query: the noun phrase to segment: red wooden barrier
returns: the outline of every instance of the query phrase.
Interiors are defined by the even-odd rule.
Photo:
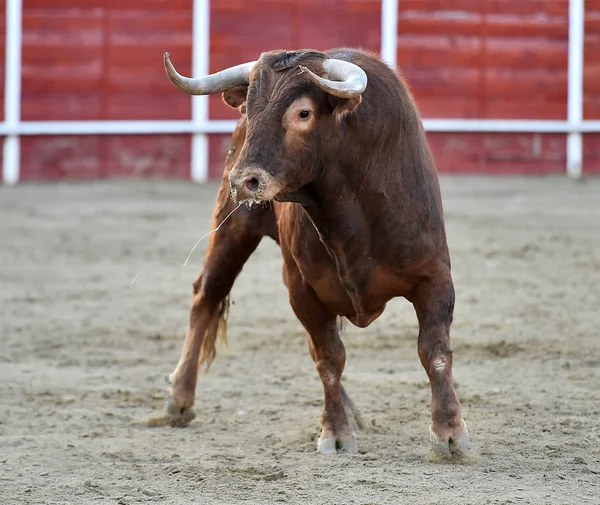
[[[5,18],[6,8],[6,0],[0,0],[0,120],[4,121],[4,97],[5,63],[5,54],[6,22]],[[0,152],[0,162],[2,155]]]
[[[191,73],[192,0],[52,0],[24,0],[23,37],[22,120],[190,119],[190,98],[171,87],[162,68],[162,53],[168,49],[181,73]],[[566,119],[567,107],[568,0],[401,0],[398,27],[398,66],[414,95],[424,118]],[[305,47],[324,49],[345,45],[380,50],[380,0],[255,0],[212,2],[210,71],[215,71],[239,62],[257,58],[262,51],[277,48],[291,49]],[[189,177],[190,141],[189,135],[153,135],[145,136],[47,136],[22,139],[22,175],[23,179],[91,178],[118,176]],[[561,134],[494,134],[432,133],[428,135],[440,172],[529,173],[563,172],[565,168],[565,136]],[[600,0],[586,0],[584,79],[584,119],[600,119]],[[230,136],[210,135],[210,177],[219,177]],[[584,171],[600,171],[600,134],[585,134],[584,139]],[[0,114],[3,118],[5,0],[0,0]],[[209,98],[210,119],[235,119],[238,113],[223,105],[219,95]]]

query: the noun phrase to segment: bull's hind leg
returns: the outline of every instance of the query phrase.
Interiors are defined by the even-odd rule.
[[[322,428],[317,447],[318,451],[326,454],[335,453],[339,450],[347,452],[355,452],[357,448],[356,438],[348,423],[348,417],[344,406],[343,389],[341,383],[341,378],[345,364],[345,349],[339,334],[339,330],[335,314],[330,313],[310,287],[303,282],[298,273],[294,272],[287,280],[290,296],[290,301],[295,314],[308,332],[310,343],[309,348],[324,388],[324,406],[321,422]]]
[[[189,325],[178,364],[168,379],[170,384],[165,414],[148,420],[148,426],[185,426],[191,422],[195,416],[193,409],[196,385],[199,368],[204,364],[209,367],[215,356],[215,346],[218,333],[225,340],[226,324],[225,320],[229,294],[235,280],[246,261],[259,244],[265,230],[265,220],[270,217],[266,214],[272,210],[256,208],[251,210],[241,207],[230,216],[217,233],[212,234],[205,259],[203,271],[193,284],[193,299],[189,316]],[[211,229],[215,229],[235,207],[229,198],[228,184],[224,177],[219,193],[213,216]]]
[[[452,374],[453,353],[450,344],[449,331],[453,316],[455,293],[449,269],[442,264],[439,268],[439,274],[424,281],[419,285],[412,300],[419,320],[418,352],[422,364],[429,378],[432,396],[431,403],[431,413],[432,421],[430,428],[432,448],[435,453],[445,456],[452,455],[458,456],[466,453],[469,448],[469,436],[466,424],[462,417],[462,410],[455,391]]]

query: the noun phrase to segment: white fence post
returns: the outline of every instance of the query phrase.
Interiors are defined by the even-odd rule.
[[[385,61],[394,69],[396,69],[397,63],[397,59],[398,5],[398,0],[382,0],[381,5],[381,58]]]
[[[210,43],[210,0],[193,0],[193,7],[192,65],[192,76],[208,75],[209,71]],[[191,148],[191,179],[195,182],[204,182],[208,180],[209,173],[209,154],[208,137],[206,133],[193,133]],[[208,122],[209,96],[191,96],[192,110],[192,123],[197,126]]]
[[[22,0],[6,0],[6,44],[5,75],[5,106],[4,121],[7,132],[4,142],[3,153],[2,180],[4,184],[11,185],[18,183],[20,173],[20,145],[18,133],[20,120],[21,96],[21,55],[22,33]]]
[[[583,114],[583,84],[584,44],[584,0],[569,0],[569,25],[568,60],[568,99],[567,118],[569,125],[569,132],[567,136],[567,164],[566,171],[568,176],[574,178],[580,178],[582,174],[583,150],[582,128]]]

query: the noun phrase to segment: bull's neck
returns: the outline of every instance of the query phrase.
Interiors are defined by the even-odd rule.
[[[364,309],[360,297],[360,293],[367,281],[372,267],[370,259],[368,243],[368,234],[364,232],[364,224],[367,220],[367,216],[362,215],[363,210],[357,199],[357,192],[347,187],[328,187],[324,184],[312,183],[302,191],[298,202],[301,206],[317,231],[321,242],[335,264],[340,282],[352,301],[357,320],[361,321],[364,317]]]
[[[323,184],[313,182],[304,187],[292,200],[301,205],[307,216],[313,224],[325,246],[335,248],[344,247],[346,242],[356,235],[356,227],[361,227],[364,220],[360,214],[363,208],[357,205],[356,192],[346,187],[328,187]]]

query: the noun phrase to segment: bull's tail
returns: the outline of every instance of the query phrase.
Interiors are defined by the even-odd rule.
[[[210,367],[216,356],[216,344],[218,339],[227,346],[227,319],[229,311],[230,301],[229,293],[218,305],[206,327],[205,334],[201,345],[198,368],[200,369],[205,364],[205,373],[208,373]]]
[[[342,385],[341,389],[342,397],[343,404],[345,408],[347,416],[352,420],[353,419],[356,425],[359,430],[364,430],[366,425],[364,421],[360,412],[352,400],[347,393],[344,387]]]

